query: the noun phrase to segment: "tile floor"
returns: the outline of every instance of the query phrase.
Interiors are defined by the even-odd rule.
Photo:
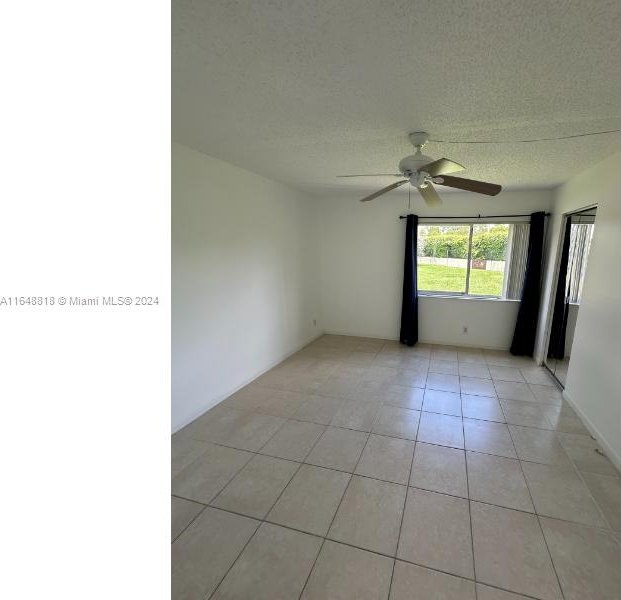
[[[392,341],[326,335],[320,338],[175,434],[172,441],[172,595],[173,599],[373,599],[514,600],[523,599],[620,599],[621,478],[543,369],[529,359],[514,357],[506,352],[422,345],[410,349]]]

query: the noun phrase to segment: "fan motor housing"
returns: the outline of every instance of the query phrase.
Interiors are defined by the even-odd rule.
[[[416,172],[423,166],[434,161],[434,159],[428,156],[424,155],[419,151],[415,154],[407,156],[400,161],[399,166],[399,171],[405,175],[409,175]]]

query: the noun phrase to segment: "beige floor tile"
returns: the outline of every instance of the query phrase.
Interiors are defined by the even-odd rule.
[[[410,485],[419,488],[467,498],[468,492],[464,451],[458,449],[417,442],[415,451],[410,480]]]
[[[507,425],[490,421],[486,421],[464,418],[463,422],[465,439],[465,448],[468,450],[512,458],[517,458],[513,443]]]
[[[351,476],[341,472],[308,465],[303,465],[287,487],[268,515],[267,520],[276,523],[325,537]]]
[[[321,544],[321,538],[283,528],[264,522],[237,560],[212,597],[213,600],[252,598],[252,600],[273,600],[299,597],[319,551]]]
[[[480,364],[464,362],[459,362],[459,375],[462,376],[483,379],[491,379],[490,371],[486,364]]]
[[[522,460],[562,466],[569,466],[570,462],[566,452],[563,449],[554,432],[540,429],[510,425],[509,427],[514,443],[518,457]]]
[[[519,593],[530,595],[543,600],[561,600],[561,594],[548,551],[536,516],[504,508],[471,502],[472,529],[473,535],[475,565],[478,581]]]
[[[410,357],[400,352],[395,352],[381,351],[376,356],[371,367],[382,366],[393,368],[404,368],[410,363]]]
[[[263,518],[274,504],[299,467],[298,463],[261,455],[256,455],[232,480],[218,495],[211,503],[214,506],[256,518]]]
[[[535,512],[519,460],[490,455],[468,452],[466,456],[468,467],[469,494],[471,499],[509,508],[531,512]]]
[[[368,434],[358,431],[330,427],[329,426],[305,460],[309,464],[351,472],[354,470],[368,438]]]
[[[376,352],[360,351],[352,351],[345,355],[342,359],[343,363],[349,364],[366,367],[366,366],[370,366],[376,356]]]
[[[171,476],[174,477],[197,458],[207,451],[213,445],[186,437],[179,437],[173,436],[171,444]]]
[[[312,423],[290,420],[261,448],[260,452],[267,455],[302,462],[305,457],[320,437],[326,428],[325,426]]]
[[[584,472],[582,476],[593,497],[602,511],[610,527],[616,531],[621,531],[621,479],[608,476]]]
[[[259,384],[255,380],[236,392],[224,400],[217,406],[242,410],[254,410],[259,403],[268,399],[276,390]]]
[[[252,413],[230,409],[217,411],[212,414],[208,413],[197,420],[197,426],[192,435],[196,439],[217,443],[243,450],[255,452],[259,450],[286,421],[282,418],[266,415]]]
[[[442,360],[433,359],[430,361],[429,372],[446,374],[455,375],[459,374],[458,366],[458,362]]]
[[[415,440],[420,416],[420,411],[385,405],[379,409],[375,422],[372,428],[373,433],[413,440]]]
[[[470,578],[474,577],[468,500],[417,489],[409,487],[397,554],[398,558],[457,575]]]
[[[460,389],[462,394],[486,396],[491,397],[496,397],[496,392],[492,380],[460,376]]]
[[[524,462],[522,467],[538,514],[593,526],[606,527],[606,524],[588,489],[573,467],[557,467],[541,464]]]
[[[435,571],[397,560],[395,564],[390,600],[476,600],[474,583],[462,578]]]
[[[396,385],[391,385],[386,387],[383,397],[385,404],[416,410],[420,410],[422,406],[424,390],[420,388]]]
[[[621,598],[621,571],[619,563],[621,557],[619,544],[609,532],[589,527],[542,517],[541,523],[566,600],[609,600]]]
[[[437,373],[429,372],[426,381],[426,389],[433,389],[441,391],[455,392],[459,393],[459,377],[455,375],[451,375],[442,373]]]
[[[203,509],[204,505],[173,496],[171,499],[171,540],[175,540],[179,535],[196,517]]]
[[[461,397],[459,393],[449,392],[430,389],[426,389],[424,393],[423,411],[458,416],[462,416],[461,403]]]
[[[612,463],[606,456],[602,454],[602,450],[598,443],[589,436],[566,433],[558,433],[557,436],[560,443],[576,466],[580,471],[589,472],[618,477],[621,476]]]
[[[413,441],[371,434],[356,469],[356,474],[401,484],[407,485],[415,445]]]
[[[355,399],[359,383],[365,371],[364,367],[349,365],[340,365],[334,373],[327,378],[317,389],[317,394],[333,397]]]
[[[393,384],[380,381],[361,381],[357,389],[356,396],[352,399],[357,403],[369,403],[382,404],[385,400],[389,388],[393,386]]]
[[[552,425],[547,417],[546,406],[541,405],[530,402],[517,401],[500,399],[499,401],[502,407],[506,422],[510,424],[545,429],[552,429]]]
[[[485,364],[485,356],[483,350],[475,349],[466,349],[458,347],[458,360],[460,363],[477,364]]]
[[[561,413],[559,406],[549,406],[544,409],[547,418],[551,425],[552,429],[561,432],[568,433],[572,433],[584,435],[590,435],[589,432],[582,422],[578,417],[566,416]]]
[[[180,472],[172,481],[172,493],[177,496],[208,504],[216,495],[254,455],[247,452],[226,447],[213,445],[210,449]]]
[[[406,492],[407,487],[357,476],[353,476],[328,534],[331,539],[392,556],[395,554]]]
[[[253,408],[254,412],[270,415],[283,418],[289,418],[296,412],[305,400],[307,396],[299,392],[283,390],[274,390],[267,397],[257,402]]]
[[[457,350],[449,350],[438,346],[431,349],[431,360],[436,360],[451,361],[458,362]]]
[[[561,404],[562,398],[562,393],[558,388],[548,385],[528,384],[531,391],[537,400],[544,403],[557,404]]]
[[[323,396],[313,395],[308,395],[305,401],[292,417],[297,420],[311,422],[324,425],[328,425],[331,422],[342,403],[341,399],[332,398]]]
[[[463,417],[498,422],[505,422],[504,414],[497,398],[462,394],[462,407]]]
[[[395,378],[391,383],[398,385],[413,387],[424,388],[426,383],[427,369],[416,368],[418,369],[398,369]]]
[[[502,399],[535,402],[536,398],[530,389],[528,384],[523,382],[514,382],[497,380],[493,380],[497,396]]]
[[[464,449],[463,427],[461,418],[453,416],[422,412],[420,422],[417,438],[418,441]]]
[[[332,600],[384,600],[388,598],[393,566],[393,559],[369,552],[327,540],[323,546],[301,598],[303,600],[324,600],[328,598]]]
[[[484,350],[484,356],[487,366],[515,366],[515,357],[507,351],[503,350]]]
[[[494,366],[490,366],[489,369],[491,376],[494,380],[514,382],[526,382],[520,370],[514,367]]]
[[[529,600],[526,596],[521,595],[480,584],[477,583],[476,588],[477,596],[477,600]]]
[[[259,521],[210,508],[205,508],[204,512],[192,523],[172,545],[172,592],[171,596],[173,600],[194,600],[208,598],[223,578],[259,525]]]
[[[340,427],[362,431],[370,432],[373,426],[379,407],[376,403],[372,403],[366,402],[362,403],[346,400],[337,412],[331,423],[332,427]]]
[[[361,378],[362,388],[364,385],[377,384],[381,384],[387,387],[394,384],[394,382],[398,374],[398,367],[388,366],[384,364],[379,364],[377,363],[366,369]]]
[[[532,384],[542,385],[555,386],[555,384],[552,378],[544,367],[533,367],[529,368],[522,368],[521,371],[525,381]]]

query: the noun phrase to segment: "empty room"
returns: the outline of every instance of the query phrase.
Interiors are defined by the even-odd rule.
[[[173,599],[542,600],[621,599],[621,140],[621,9],[618,1],[351,1],[172,0],[172,223],[171,578]]]

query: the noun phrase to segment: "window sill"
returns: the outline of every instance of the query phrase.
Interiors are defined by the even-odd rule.
[[[520,300],[497,297],[475,296],[467,295],[455,295],[449,294],[435,293],[419,292],[417,297],[424,298],[453,299],[462,300],[487,301],[502,302],[509,302],[511,303],[520,302]]]

